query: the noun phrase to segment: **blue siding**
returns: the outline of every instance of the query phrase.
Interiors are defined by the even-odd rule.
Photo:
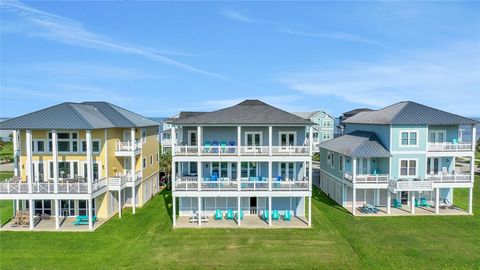
[[[387,150],[390,150],[390,126],[388,125],[378,125],[356,124],[347,124],[344,133],[346,134],[350,133],[354,131],[361,130],[373,132],[377,135]]]

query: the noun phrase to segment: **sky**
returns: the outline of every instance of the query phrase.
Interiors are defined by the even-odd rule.
[[[150,117],[167,117],[182,111],[210,111],[233,105],[245,99],[259,99],[288,111],[304,111],[323,110],[335,116],[352,109],[362,107],[377,109],[401,101],[410,100],[465,116],[480,116],[480,2],[240,2],[199,2],[103,1],[82,2],[46,1],[24,2],[0,0],[0,117],[14,117],[60,103],[104,100]]]

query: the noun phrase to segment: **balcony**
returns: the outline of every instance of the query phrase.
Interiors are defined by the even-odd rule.
[[[260,180],[253,178],[250,179],[246,178],[241,178],[241,180],[239,181],[227,179],[221,179],[217,181],[203,180],[200,183],[200,191],[269,191],[269,183],[267,177]],[[271,184],[271,191],[309,191],[309,181],[305,179],[299,180],[289,180],[277,181],[277,179],[272,179]],[[183,177],[177,177],[175,184],[175,191],[199,191],[197,177]],[[238,186],[240,182],[240,187]]]
[[[432,142],[428,142],[428,151],[433,152],[460,152],[473,151],[472,144],[470,143],[460,143],[444,142],[438,143]]]
[[[175,155],[180,156],[197,156],[200,154],[200,156],[235,156],[239,155],[238,150],[238,146],[200,146],[200,153],[199,152],[199,146],[175,146],[174,151]],[[271,153],[274,156],[310,156],[310,151],[309,146],[272,146]],[[245,156],[270,156],[269,146],[240,146],[240,155]]]
[[[441,173],[443,174],[431,174],[427,175],[426,179],[435,183],[467,183],[471,182],[471,175],[469,174],[451,174],[447,173],[445,174]]]
[[[389,175],[387,174],[356,174],[355,184],[356,183],[375,184],[384,183],[388,183],[389,181]],[[344,174],[344,178],[352,183],[353,179],[353,174],[350,172],[345,172]]]
[[[66,180],[59,180],[57,187],[57,194],[88,194],[88,183],[77,179],[68,179]],[[16,179],[10,179],[0,183],[0,194],[29,194],[29,190],[28,183],[19,181]],[[55,184],[51,181],[46,182],[32,182],[32,193],[39,194],[55,194]],[[97,180],[92,183],[92,194],[100,190],[107,186],[107,181],[106,177],[101,179]]]
[[[142,145],[141,141],[138,140],[133,142],[131,141],[124,142],[118,141],[116,142],[115,149],[115,155],[118,156],[130,156],[134,151],[135,155],[137,155],[141,153],[141,149]]]
[[[117,172],[114,177],[109,177],[108,180],[108,186],[110,190],[120,190],[124,188],[126,186],[130,186],[130,187],[138,185],[141,182],[142,178],[142,171],[140,170],[136,171],[135,175],[135,179],[136,180],[132,181],[131,172],[131,170],[125,170],[122,172]]]
[[[389,189],[391,192],[406,191],[429,191],[433,190],[432,183],[432,181],[428,180],[413,179],[411,180],[406,180],[401,179],[403,180],[390,180],[389,183]]]

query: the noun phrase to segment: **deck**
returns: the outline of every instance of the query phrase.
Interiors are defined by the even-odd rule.
[[[469,215],[467,211],[456,207],[452,209],[450,208],[446,208],[444,209],[440,208],[438,214],[435,213],[435,208],[427,207],[415,207],[415,212],[413,215],[411,212],[410,206],[404,205],[402,208],[395,208],[391,207],[390,214],[387,214],[386,207],[377,207],[379,211],[377,214],[366,214],[356,209],[355,215],[358,216],[378,217],[385,216],[419,216],[438,215],[442,215],[446,216],[451,215]],[[346,208],[351,214],[352,209],[351,205],[347,205]]]
[[[292,217],[291,221],[287,221],[279,220],[276,221],[272,220],[272,226],[268,226],[268,222],[263,221],[259,216],[250,215],[246,215],[239,226],[235,220],[214,220],[212,215],[207,222],[202,222],[202,225],[200,226],[196,223],[189,222],[189,216],[181,216],[177,218],[175,228],[249,228],[247,229],[255,228],[253,229],[260,228],[308,228],[308,224],[305,218],[299,217]]]
[[[86,232],[90,232],[87,225],[74,225],[73,223],[77,219],[74,217],[60,217],[60,229],[58,230],[55,229],[55,218],[51,217],[50,219],[46,220],[42,220],[36,221],[34,229],[32,230],[27,226],[22,226],[14,227],[12,221],[10,221],[0,228],[1,231],[55,231]],[[94,231],[106,222],[109,219],[98,219],[93,225],[92,231]]]

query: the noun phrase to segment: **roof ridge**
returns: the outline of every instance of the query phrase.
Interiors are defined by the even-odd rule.
[[[106,104],[111,108],[117,112],[117,113],[121,115],[121,117],[122,117],[133,126],[137,127],[137,125],[131,121],[116,109],[117,108],[114,108],[118,106],[112,104],[108,102],[103,102]],[[133,113],[142,117],[142,119],[144,119],[146,118],[142,115],[140,115],[128,110],[129,109],[121,108],[129,112]],[[110,120],[108,117],[107,118]]]
[[[92,125],[77,111],[73,106],[72,108],[72,104],[75,104],[73,103],[69,103],[65,104],[68,105],[68,106],[82,121],[83,122],[92,129],[94,129]],[[77,103],[77,105],[81,105],[83,106],[87,104]]]

